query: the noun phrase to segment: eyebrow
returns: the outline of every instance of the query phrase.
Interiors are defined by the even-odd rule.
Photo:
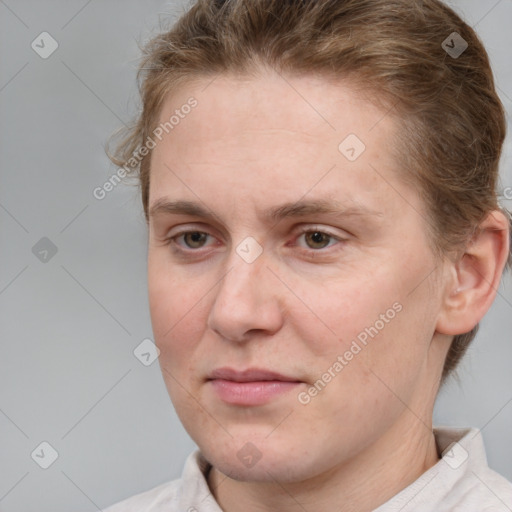
[[[263,218],[268,222],[277,222],[285,218],[291,218],[322,214],[326,214],[338,217],[343,217],[356,216],[360,217],[383,216],[382,212],[367,207],[359,203],[353,203],[346,205],[334,200],[326,200],[318,199],[316,200],[302,200],[286,203],[263,212]],[[170,201],[165,198],[159,198],[150,208],[148,217],[153,218],[160,215],[181,214],[213,220],[219,218],[209,210],[198,203],[184,200]]]

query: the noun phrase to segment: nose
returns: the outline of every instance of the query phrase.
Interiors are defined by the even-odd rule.
[[[267,262],[264,253],[251,263],[247,263],[234,252],[228,263],[228,270],[215,288],[216,294],[208,318],[207,324],[209,328],[218,334],[221,338],[236,342],[244,342],[259,334],[272,335],[281,328],[283,320],[283,312],[281,300],[278,294],[275,277],[267,266]]]

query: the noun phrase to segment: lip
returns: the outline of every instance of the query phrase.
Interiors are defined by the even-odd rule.
[[[215,379],[220,379],[238,382],[270,381],[295,382],[300,382],[298,379],[280,374],[276,372],[264,369],[256,368],[250,368],[240,372],[228,367],[224,367],[213,370],[208,377],[210,380]]]
[[[272,371],[258,368],[250,368],[240,372],[230,368],[225,367],[213,370],[210,374],[207,382],[210,383],[219,398],[225,402],[234,405],[242,405],[246,406],[255,405],[262,405],[291,390],[302,383],[298,379]]]

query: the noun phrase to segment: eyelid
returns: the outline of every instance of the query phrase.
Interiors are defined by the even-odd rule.
[[[219,231],[204,223],[182,223],[184,224],[177,225],[167,231],[166,238],[168,240],[179,236],[185,234],[193,232],[205,233],[218,239],[218,234],[212,234]],[[171,232],[173,233],[171,236]]]
[[[329,227],[319,224],[304,224],[297,228],[298,234],[300,234],[317,231],[328,235],[339,240],[343,239],[342,236]],[[348,232],[347,235],[348,238]]]

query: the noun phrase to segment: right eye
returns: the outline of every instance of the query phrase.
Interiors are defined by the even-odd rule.
[[[199,231],[186,231],[173,236],[168,239],[168,243],[171,244],[171,243],[179,247],[184,247],[177,240],[182,239],[185,245],[186,249],[192,250],[199,249],[205,246],[205,244],[207,237],[212,236],[207,233]]]

